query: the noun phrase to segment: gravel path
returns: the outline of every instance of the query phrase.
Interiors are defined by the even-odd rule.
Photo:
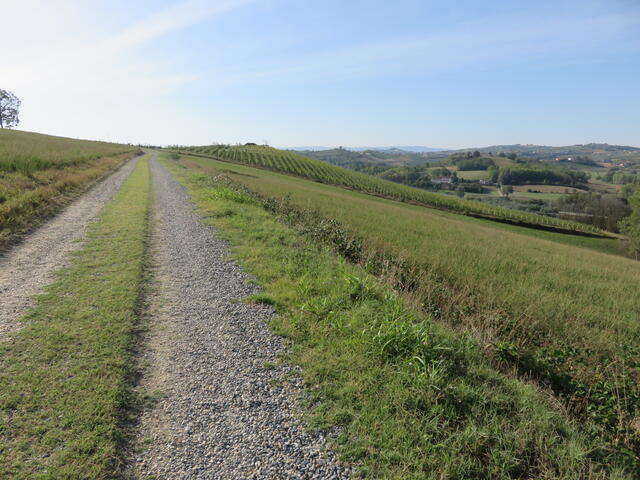
[[[156,288],[150,299],[150,328],[143,345],[144,350],[142,387],[163,394],[156,407],[145,412],[140,422],[138,444],[140,449],[133,460],[137,478],[185,479],[336,479],[348,477],[348,468],[339,465],[330,453],[325,451],[325,440],[322,435],[305,433],[301,419],[296,414],[301,385],[296,371],[276,361],[284,346],[281,339],[270,332],[265,323],[274,315],[270,308],[236,301],[257,291],[237,265],[227,258],[228,246],[216,236],[213,228],[203,224],[193,211],[189,197],[165,168],[152,159],[152,175],[156,197],[152,246],[154,252]]]
[[[69,253],[80,247],[88,225],[94,221],[105,204],[111,200],[122,184],[132,171],[138,158],[131,160],[68,206],[60,213],[30,235],[22,242],[0,257],[0,340],[6,338],[6,334],[19,328],[18,319],[27,312],[35,295],[42,292],[45,286],[53,281],[55,272],[66,265]]]

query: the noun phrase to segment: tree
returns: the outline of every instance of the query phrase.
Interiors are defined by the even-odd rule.
[[[464,198],[465,194],[465,187],[461,185],[459,185],[456,189],[456,195],[461,198]]]
[[[509,195],[513,193],[514,189],[513,190],[513,186],[509,185],[502,185],[501,187],[501,191],[508,199],[509,197]]]
[[[11,128],[17,126],[19,122],[18,114],[21,103],[17,96],[10,92],[0,89],[0,128]]]
[[[620,231],[628,237],[629,241],[629,246],[632,254],[638,259],[640,255],[640,190],[637,190],[629,199],[629,203],[632,209],[631,215],[620,221]]]

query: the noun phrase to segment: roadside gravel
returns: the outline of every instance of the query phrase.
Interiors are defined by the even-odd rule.
[[[18,319],[28,311],[34,296],[43,291],[44,287],[53,281],[55,272],[67,264],[68,255],[73,251],[79,249],[87,228],[97,217],[102,209],[112,198],[135,167],[138,157],[129,161],[78,199],[72,203],[60,213],[30,235],[22,242],[0,256],[0,341],[6,338],[6,334],[19,328]]]
[[[152,159],[151,166],[156,200],[154,208],[152,249],[154,260],[155,293],[149,297],[149,330],[143,342],[142,387],[162,394],[155,407],[144,412],[141,418],[133,469],[137,478],[190,479],[339,479],[349,477],[349,468],[339,464],[326,448],[323,434],[305,432],[298,410],[301,384],[298,372],[277,361],[285,347],[281,339],[270,332],[266,324],[275,312],[266,306],[241,303],[237,301],[258,291],[236,264],[228,258],[228,245],[217,237],[213,228],[201,222],[184,190],[164,167]]]

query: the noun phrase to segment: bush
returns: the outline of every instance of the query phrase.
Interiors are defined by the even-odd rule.
[[[632,253],[636,258],[640,257],[640,190],[638,190],[628,199],[632,209],[631,215],[620,221],[620,230],[629,238],[629,247]]]

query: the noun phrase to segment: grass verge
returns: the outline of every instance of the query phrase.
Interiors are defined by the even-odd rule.
[[[119,469],[120,456],[118,448],[123,439],[123,407],[129,402],[131,394],[128,380],[133,364],[133,347],[143,278],[148,209],[150,200],[150,180],[147,160],[141,160],[114,199],[105,209],[96,223],[91,226],[84,247],[73,255],[71,265],[60,272],[56,280],[37,300],[37,304],[24,319],[24,327],[8,341],[0,344],[0,479],[111,479]]]
[[[477,343],[468,336],[456,334],[427,315],[416,311],[400,296],[360,268],[336,256],[328,247],[312,241],[274,218],[254,198],[207,175],[198,174],[175,163],[164,162],[189,191],[203,215],[220,228],[240,263],[257,277],[265,291],[255,300],[275,305],[281,314],[272,327],[292,341],[291,361],[301,364],[310,393],[311,423],[314,427],[343,426],[336,448],[343,457],[360,465],[359,475],[369,478],[435,479],[526,478],[582,479],[591,478],[633,478],[604,455],[596,440],[582,433],[551,395],[529,383],[500,373],[491,367]]]
[[[547,232],[543,235],[523,234],[522,227],[506,226],[497,229],[496,223],[396,202],[259,169],[198,158],[181,158],[179,163],[205,174],[226,176],[259,195],[265,205],[291,224],[299,224],[319,241],[328,241],[352,259],[413,299],[415,305],[455,330],[474,336],[500,369],[516,368],[523,378],[533,378],[546,388],[550,386],[557,396],[593,435],[600,436],[612,449],[640,468],[640,387],[638,374],[640,366],[640,325],[637,321],[640,304],[637,288],[640,277],[640,264],[630,259],[613,256],[571,245],[576,236],[564,235],[568,243],[562,243],[557,233]]]
[[[134,151],[113,156],[89,160],[78,165],[57,167],[26,174],[21,172],[0,172],[0,252],[7,249],[22,235],[26,233],[63,208],[95,182],[116,169],[135,155]]]

